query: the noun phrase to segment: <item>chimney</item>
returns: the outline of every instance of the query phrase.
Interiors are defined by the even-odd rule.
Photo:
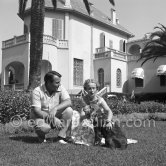
[[[70,8],[71,8],[71,0],[65,0],[65,6],[63,7]]]
[[[116,14],[115,9],[111,8],[111,17],[113,24],[116,24]]]

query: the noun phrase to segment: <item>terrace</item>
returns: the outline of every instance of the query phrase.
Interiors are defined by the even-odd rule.
[[[20,36],[15,36],[12,38],[2,42],[2,49],[6,49],[12,47],[22,44],[29,42],[30,44],[30,36],[29,34],[25,34]],[[59,40],[51,36],[47,35],[43,35],[43,44],[47,44],[55,46],[58,48],[63,49],[67,49],[68,47],[68,40]]]
[[[100,48],[96,48],[95,59],[108,58],[114,58],[122,60],[127,60],[127,54],[124,52],[113,49],[106,47],[102,47]]]

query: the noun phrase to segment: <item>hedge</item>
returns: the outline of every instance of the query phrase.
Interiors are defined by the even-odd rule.
[[[9,123],[14,116],[19,115],[24,120],[29,119],[30,107],[30,93],[29,93],[25,91],[0,91],[0,123]],[[148,102],[141,102],[141,104],[133,103],[128,101],[124,104],[123,101],[121,97],[118,98],[120,99],[110,99],[106,100],[114,115],[124,114],[139,113],[153,113],[157,112],[166,113],[166,105],[152,101]],[[82,103],[80,99],[76,97],[75,96],[72,100],[72,106],[74,110],[80,111],[82,107]]]

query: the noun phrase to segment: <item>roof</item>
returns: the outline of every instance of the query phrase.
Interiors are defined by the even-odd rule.
[[[122,26],[120,24],[116,24],[116,25],[112,23],[111,18],[106,15],[98,9],[93,6],[95,5],[91,5],[91,9],[93,12],[92,16],[91,14],[90,16],[87,11],[84,3],[83,0],[71,0],[71,8],[66,8],[65,5],[65,0],[57,0],[57,10],[59,9],[63,10],[67,10],[72,12],[76,12],[85,16],[89,17],[93,20],[101,22],[110,27],[118,30],[126,34],[130,37],[133,37],[134,35]],[[46,8],[53,9],[54,7],[52,3],[52,0],[45,0],[45,4]],[[28,1],[26,9],[30,8],[31,4],[30,5],[31,1]]]

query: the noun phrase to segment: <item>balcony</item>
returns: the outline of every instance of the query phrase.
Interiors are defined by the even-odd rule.
[[[2,49],[8,48],[21,44],[25,43],[29,41],[28,36],[29,35],[23,35],[19,36],[13,36],[15,37],[8,40],[2,42]]]
[[[25,34],[20,36],[15,36],[12,38],[8,40],[2,42],[2,49],[4,49],[8,48],[22,44],[29,42],[30,42],[30,36],[29,34]],[[68,41],[66,40],[59,40],[51,36],[47,35],[43,35],[43,42],[44,44],[48,44],[53,45],[61,49],[67,49],[68,47]]]
[[[97,48],[96,51],[95,55],[95,59],[97,59],[101,58],[99,59],[104,58],[114,58],[118,59],[127,60],[127,54],[124,52],[123,52],[113,49],[107,47],[103,47],[101,48]]]
[[[57,46],[57,47],[63,49],[61,48],[66,49],[68,48],[68,40],[59,40],[55,38],[52,36],[48,35],[44,35],[43,38],[43,42],[44,44],[48,44],[52,45]]]

